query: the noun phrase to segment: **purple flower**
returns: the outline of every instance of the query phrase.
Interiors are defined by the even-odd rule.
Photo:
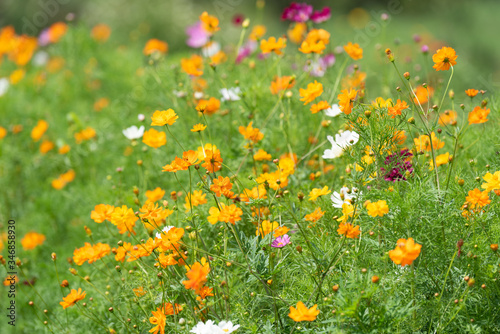
[[[191,26],[187,27],[186,32],[186,33],[189,37],[187,41],[187,45],[193,48],[200,48],[207,44],[209,41],[210,36],[203,28],[201,22],[197,22],[197,23]]]
[[[330,19],[331,15],[331,11],[329,7],[324,7],[323,9],[318,11],[314,11],[310,18],[314,23],[321,23],[326,21]]]
[[[38,38],[38,45],[41,46],[45,46],[49,44],[50,44],[50,40],[49,29],[44,29],[40,34]]]
[[[308,21],[313,11],[313,7],[305,3],[299,3],[293,2],[290,6],[284,9],[281,19],[286,20],[297,22],[304,22]]]
[[[240,48],[235,62],[237,64],[241,63],[241,61],[252,54],[257,48],[257,42],[252,40],[249,40],[244,46]]]
[[[286,233],[285,235],[278,237],[272,242],[271,247],[277,248],[281,248],[291,243],[290,238]]]
[[[388,166],[389,170],[384,169],[386,168],[381,168],[385,180],[395,182],[395,181],[406,180],[405,174],[408,172],[411,173],[413,172],[413,167],[411,161],[406,161],[406,159],[411,157],[414,155],[407,149],[402,149],[399,153],[395,153],[390,155],[386,157],[384,164]]]
[[[429,47],[427,45],[423,45],[421,48],[422,53],[427,54],[429,51]]]

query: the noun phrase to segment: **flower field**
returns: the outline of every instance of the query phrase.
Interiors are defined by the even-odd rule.
[[[294,2],[280,8],[279,25],[267,24],[262,17],[267,4],[261,0],[255,3],[255,13],[223,18],[208,7],[181,30],[189,51],[179,50],[141,25],[127,41],[119,40],[113,26],[105,22],[89,26],[69,15],[32,37],[9,25],[0,28],[0,221],[1,333],[403,333],[500,333],[500,136],[499,95],[492,85],[482,86],[473,78],[473,55],[460,46],[409,29],[405,38],[395,40],[385,23],[399,18],[385,12],[376,18],[383,30],[371,44],[360,41],[352,33],[334,30],[335,8]]]

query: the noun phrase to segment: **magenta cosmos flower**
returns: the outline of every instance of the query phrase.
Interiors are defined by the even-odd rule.
[[[285,8],[282,14],[282,20],[287,20],[297,22],[307,22],[309,19],[313,11],[313,6],[306,3],[299,3],[293,2],[289,7]]]
[[[329,7],[324,7],[322,10],[314,11],[310,18],[313,22],[317,24],[320,23],[327,21],[331,16],[331,11]]]
[[[187,41],[187,45],[193,48],[200,48],[207,44],[208,43],[210,38],[210,34],[205,31],[202,26],[201,22],[197,22],[196,24],[190,26],[186,28],[186,33],[189,37]]]
[[[286,233],[285,235],[278,237],[272,242],[271,246],[275,248],[281,248],[291,243],[290,238]]]

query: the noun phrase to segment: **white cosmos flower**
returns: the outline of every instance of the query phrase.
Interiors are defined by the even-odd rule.
[[[143,121],[145,120],[145,115],[143,114],[138,114],[138,120],[142,122]]]
[[[343,152],[343,149],[338,145],[337,144],[332,136],[327,136],[327,138],[330,142],[332,145],[332,149],[326,149],[322,157],[324,159],[333,159],[341,156]]]
[[[222,334],[226,333],[211,320],[209,320],[205,323],[204,323],[200,321],[196,326],[191,329],[190,333],[199,334]]]
[[[239,93],[240,95],[241,91],[239,87],[233,87],[228,89],[224,88],[220,90],[220,92],[222,95],[221,101],[235,101],[240,100]]]
[[[204,57],[211,57],[218,53],[221,49],[221,47],[220,43],[213,41],[202,47],[202,53]]]
[[[136,127],[138,126],[132,126],[128,128],[123,130],[122,132],[124,135],[126,137],[131,140],[140,138],[143,136],[145,128],[142,126],[139,128]]]
[[[35,66],[40,67],[45,65],[46,64],[47,64],[49,58],[49,54],[47,52],[43,51],[39,51],[33,56],[32,61]]]
[[[350,195],[348,192],[350,190],[346,187],[343,187],[340,189],[340,193],[335,191],[331,196],[332,204],[333,202],[333,207],[338,208],[342,208],[343,203],[347,203],[353,198],[357,196],[352,191]]]
[[[331,117],[335,117],[341,114],[342,112],[339,107],[338,104],[334,104],[329,108],[325,110],[325,115]]]
[[[9,87],[9,80],[6,78],[0,78],[0,97],[4,95],[7,91]]]
[[[331,136],[327,136],[327,140],[328,139],[332,145],[332,149],[328,149],[324,151],[322,158],[325,159],[333,159],[341,156],[344,150],[349,146],[356,144],[359,140],[359,134],[353,131],[345,131],[340,134],[335,134],[335,139]]]
[[[218,325],[219,328],[225,333],[231,333],[237,330],[240,326],[241,325],[232,325],[234,324],[230,321],[226,322],[227,321],[221,321]]]
[[[174,226],[167,226],[163,228],[161,233],[157,232],[155,236],[156,238],[161,239],[161,234],[164,233],[165,233],[165,234],[169,232]]]
[[[204,95],[204,93],[202,92],[194,92],[194,94],[193,95],[196,100],[202,99]]]

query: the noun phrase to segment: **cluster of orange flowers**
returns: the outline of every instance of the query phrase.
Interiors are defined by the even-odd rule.
[[[57,179],[53,180],[51,184],[53,188],[58,190],[63,189],[66,185],[74,180],[76,174],[75,174],[74,170],[69,170],[69,171],[60,175]]]
[[[97,261],[110,253],[111,249],[108,244],[99,243],[92,245],[86,242],[84,247],[78,248],[74,250],[73,256],[73,260],[75,264],[80,265],[88,261],[89,264],[93,263]]]

